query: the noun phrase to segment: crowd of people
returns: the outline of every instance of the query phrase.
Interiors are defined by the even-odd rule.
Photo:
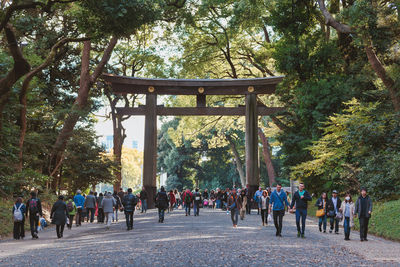
[[[185,209],[185,216],[190,216],[192,208],[194,216],[200,216],[200,208],[220,209],[226,211],[231,217],[233,228],[237,227],[239,219],[244,220],[246,214],[250,215],[253,208],[257,208],[257,213],[261,218],[262,225],[267,226],[269,222],[273,222],[276,229],[276,236],[281,237],[282,233],[283,218],[286,212],[294,213],[296,218],[297,237],[301,238],[305,237],[306,220],[309,201],[312,201],[312,195],[304,188],[304,184],[300,183],[299,187],[290,201],[290,193],[283,190],[281,184],[277,184],[276,188],[273,192],[270,187],[264,190],[260,187],[256,192],[252,193],[248,187],[240,189],[235,188],[222,190],[218,188],[209,192],[206,188],[202,193],[198,188],[192,191],[188,189],[183,191],[171,190],[167,193],[163,186],[154,197],[154,202],[158,212],[159,223],[164,223],[165,211],[171,212],[175,209]],[[133,219],[134,211],[138,209],[143,213],[147,212],[148,196],[144,187],[136,196],[130,187],[125,193],[122,188],[118,191],[99,193],[90,191],[88,195],[82,194],[81,190],[77,190],[75,196],[65,197],[61,194],[52,207],[50,215],[51,222],[56,225],[57,237],[62,239],[65,225],[71,230],[74,221],[77,228],[85,221],[93,223],[97,216],[97,223],[105,223],[107,230],[114,220],[118,221],[118,211],[124,212],[128,231],[133,229]],[[324,192],[318,199],[315,204],[318,209],[316,215],[319,219],[319,231],[326,233],[328,218],[330,225],[329,233],[339,234],[339,223],[344,227],[345,240],[350,240],[350,230],[354,225],[354,218],[357,214],[360,224],[360,241],[367,241],[368,226],[372,211],[372,200],[368,197],[366,189],[362,188],[361,193],[355,204],[350,194],[345,195],[344,202],[340,199],[336,190],[332,191],[331,198]],[[24,225],[25,219],[29,218],[31,234],[33,239],[37,239],[41,220],[43,216],[42,204],[35,192],[31,192],[30,197],[24,205],[21,197],[17,198],[12,210],[14,225],[14,239],[21,239],[25,237]]]
[[[287,211],[295,214],[297,233],[297,238],[305,238],[305,232],[308,207],[308,202],[312,201],[312,195],[305,188],[303,183],[299,183],[299,188],[290,200],[290,193],[283,190],[281,184],[277,184],[276,188],[273,192],[270,187],[263,190],[261,187],[252,195],[248,187],[237,189],[237,188],[221,190],[222,189],[211,190],[210,194],[206,188],[202,193],[198,188],[192,191],[189,188],[181,192],[177,190],[172,190],[167,194],[162,186],[155,199],[159,212],[159,222],[164,222],[164,210],[172,211],[175,208],[185,208],[185,216],[191,216],[191,209],[193,209],[194,216],[199,216],[200,207],[226,210],[229,215],[230,212],[233,228],[237,228],[239,217],[243,221],[246,214],[250,216],[252,208],[257,208],[257,214],[261,216],[261,221],[263,226],[267,226],[269,222],[273,222],[276,229],[276,236],[282,237],[282,233],[283,217]],[[318,209],[316,215],[319,220],[319,231],[326,233],[327,223],[329,218],[330,228],[329,233],[339,234],[339,223],[343,226],[344,230],[345,240],[350,240],[350,230],[354,225],[354,218],[357,214],[360,224],[360,241],[368,241],[367,236],[369,220],[372,212],[372,201],[369,197],[365,188],[361,188],[361,193],[356,202],[357,203],[353,203],[351,194],[347,193],[343,202],[338,196],[338,192],[334,189],[329,199],[326,193],[322,193],[321,197],[317,200],[315,205]]]
[[[130,187],[125,193],[121,187],[119,192],[114,191],[113,193],[109,192],[99,193],[90,191],[88,195],[82,194],[81,190],[77,190],[75,196],[67,196],[59,195],[57,200],[53,205],[50,214],[51,223],[56,225],[56,233],[58,238],[62,238],[66,224],[68,229],[72,229],[74,219],[76,227],[82,226],[82,222],[87,222],[94,223],[97,216],[97,223],[106,224],[106,229],[109,229],[111,222],[118,221],[118,211],[124,212],[126,220],[127,230],[133,230],[133,215],[139,201],[141,203],[142,212],[146,212],[147,208],[145,203],[147,198],[144,188],[137,196],[133,194]],[[13,234],[15,239],[23,239],[25,236],[24,223],[26,218],[29,218],[30,230],[33,239],[39,239],[40,222],[45,223],[41,201],[37,196],[36,192],[32,191],[28,200],[24,204],[21,197],[18,197],[12,209],[14,224]],[[143,198],[143,202],[138,200]]]

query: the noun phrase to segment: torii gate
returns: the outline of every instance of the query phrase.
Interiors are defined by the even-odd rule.
[[[252,194],[257,190],[259,185],[258,158],[258,115],[264,116],[285,110],[280,107],[267,107],[263,105],[257,105],[257,94],[273,94],[278,83],[282,81],[283,76],[275,77],[247,79],[150,79],[119,76],[108,74],[102,74],[105,82],[111,84],[113,92],[117,94],[146,94],[146,105],[141,106],[134,108],[117,108],[118,115],[145,115],[145,123],[144,157],[143,170],[143,184],[148,195],[148,200],[149,208],[154,207],[153,199],[156,193],[156,174],[157,170],[156,166],[157,146],[157,116],[214,116],[218,115],[227,116],[245,116],[246,181]],[[157,105],[157,95],[196,95],[197,99],[197,103],[196,107],[165,107],[162,105]],[[245,106],[233,107],[206,107],[206,95],[241,95],[245,96]]]

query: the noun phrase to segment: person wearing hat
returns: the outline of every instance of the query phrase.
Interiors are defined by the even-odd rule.
[[[355,209],[354,213],[359,215],[358,216],[360,225],[360,240],[361,242],[366,241],[368,241],[367,237],[369,220],[371,216],[372,212],[372,205],[373,207],[372,201],[367,194],[367,191],[365,187],[361,188],[361,194],[357,200],[355,205]]]
[[[341,206],[342,201],[341,200],[338,196],[338,194],[337,190],[332,190],[332,195],[328,202],[327,209],[327,216],[329,217],[330,221],[330,228],[329,233],[333,232],[334,229],[335,233],[335,234],[339,234],[339,223],[341,219],[339,210]]]
[[[77,190],[77,194],[74,197],[74,201],[77,208],[76,221],[76,226],[81,226],[82,218],[82,209],[84,205],[85,199],[82,195],[81,192],[82,194],[81,190]]]

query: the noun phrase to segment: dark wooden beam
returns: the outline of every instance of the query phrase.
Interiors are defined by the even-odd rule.
[[[106,83],[112,84],[113,91],[116,93],[125,94],[150,94],[150,93],[162,95],[196,95],[200,94],[209,95],[236,95],[259,94],[270,94],[274,93],[276,85],[283,80],[283,76],[263,78],[245,79],[149,79],[120,76],[116,76],[108,74],[104,74],[102,76]]]
[[[197,104],[197,107],[206,107],[206,95],[202,94],[198,95],[196,97]]]
[[[144,156],[143,157],[143,185],[145,188],[147,193],[148,199],[147,198],[149,208],[154,208],[154,199],[156,191],[156,166],[157,158],[156,160],[157,150],[157,120],[156,109],[157,99],[156,95],[146,95],[146,106],[144,106],[145,124]]]
[[[273,84],[269,85],[252,86],[254,91],[250,92],[248,90],[248,86],[203,86],[205,94],[210,95],[245,95],[254,93],[255,94],[274,94],[276,85]],[[170,86],[152,86],[154,89],[153,94],[162,95],[198,95],[198,87]],[[135,85],[129,85],[116,83],[112,83],[112,88],[113,92],[117,94],[150,94],[149,90],[149,86]]]
[[[254,193],[256,191],[259,184],[258,159],[258,118],[257,109],[258,111],[256,95],[247,95],[246,98],[245,132],[245,140],[246,162],[246,180],[251,197]]]
[[[170,107],[156,106],[156,115],[163,116],[245,116],[246,111],[246,107]],[[146,115],[146,106],[140,106],[136,108],[117,108],[117,112],[122,115]],[[280,112],[285,111],[285,108],[281,107],[266,107],[258,106],[257,109],[257,114],[260,116],[266,116]]]

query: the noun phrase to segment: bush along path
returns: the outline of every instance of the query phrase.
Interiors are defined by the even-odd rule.
[[[319,233],[317,224],[312,220],[307,220],[306,239],[297,238],[294,216],[290,214],[284,216],[283,238],[275,237],[275,227],[270,224],[266,227],[261,227],[261,217],[254,214],[246,217],[244,221],[239,221],[238,229],[232,227],[230,216],[226,212],[201,209],[198,217],[190,216],[186,217],[181,209],[165,215],[165,223],[159,224],[156,210],[151,210],[146,214],[138,214],[134,216],[134,230],[127,232],[124,220],[113,224],[107,231],[105,225],[84,223],[82,227],[66,230],[62,239],[57,239],[54,229],[41,234],[38,240],[6,241],[0,242],[0,266],[14,265],[47,266],[61,265],[66,266],[87,265],[124,266],[248,266],[297,266],[301,263],[310,266],[341,266],[345,265],[360,266],[400,266],[400,243],[372,237],[369,242],[359,242],[357,233],[353,231],[349,242],[343,241],[344,235],[325,234]]]

